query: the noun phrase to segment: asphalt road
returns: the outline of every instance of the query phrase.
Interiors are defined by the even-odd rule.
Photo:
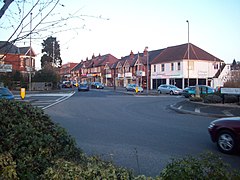
[[[170,109],[170,105],[182,100],[183,99],[176,96],[163,95],[159,96],[140,96],[126,95],[104,90],[92,90],[88,92],[77,92],[70,98],[45,110],[45,112],[51,116],[53,120],[65,128],[75,138],[78,145],[88,155],[96,154],[107,160],[112,160],[115,164],[133,169],[136,174],[143,174],[147,176],[157,176],[163,168],[170,162],[172,158],[180,158],[189,155],[197,155],[209,151],[219,154],[226,162],[232,164],[235,168],[240,166],[240,158],[236,154],[235,156],[225,155],[218,152],[216,147],[211,141],[207,129],[209,124],[214,118],[184,114],[180,114]]]

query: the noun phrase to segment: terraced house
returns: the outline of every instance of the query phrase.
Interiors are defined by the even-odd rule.
[[[117,86],[124,87],[130,83],[134,83],[146,88],[148,81],[150,89],[155,89],[162,84],[172,84],[177,86],[180,88],[184,88],[190,85],[200,84],[215,87],[223,84],[230,71],[230,65],[226,65],[223,61],[191,43],[187,43],[181,45],[173,46],[157,50],[149,51],[145,48],[143,52],[134,54],[131,50],[130,54],[119,59],[110,54],[96,57],[93,55],[92,59],[80,62],[76,67],[71,70],[72,77],[76,78],[80,81],[94,82],[95,81],[101,82],[107,86]]]

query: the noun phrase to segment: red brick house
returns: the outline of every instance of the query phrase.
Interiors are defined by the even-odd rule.
[[[4,41],[0,41],[0,66],[1,64],[0,72],[5,72],[4,67],[9,67],[7,72],[18,71],[20,71],[23,75],[28,74],[31,70],[31,72],[35,72],[35,57],[36,55],[32,48],[28,47],[18,47],[13,44],[9,42]]]
[[[71,76],[71,71],[78,63],[69,62],[67,63],[62,65],[62,66],[59,71],[59,73],[61,77],[62,80],[65,81],[73,80]]]

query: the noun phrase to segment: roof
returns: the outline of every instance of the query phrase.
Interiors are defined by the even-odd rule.
[[[36,56],[35,52],[33,50],[30,46],[26,47],[19,47],[19,50],[20,54],[25,55],[26,55],[30,56],[30,48],[31,50],[31,56],[35,56]]]
[[[184,44],[175,46],[168,47],[161,52],[160,53],[152,62],[152,64],[156,64],[164,62],[173,61],[179,60],[188,59],[188,43]],[[190,43],[189,44],[189,59],[194,60],[200,60],[217,61],[221,61],[220,59],[214,56],[200,48]]]
[[[19,52],[19,48],[13,44],[9,42],[5,41],[0,41],[0,54],[17,54],[21,53]]]

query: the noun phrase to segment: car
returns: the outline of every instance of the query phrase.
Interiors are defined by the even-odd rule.
[[[126,87],[127,92],[128,91],[131,91],[136,92],[136,90],[139,92],[143,92],[143,88],[142,87],[137,85],[138,84],[128,84]]]
[[[89,91],[89,87],[87,83],[80,83],[78,86],[78,91]]]
[[[62,88],[72,88],[73,85],[72,85],[71,81],[63,81],[62,86]]]
[[[7,88],[3,87],[0,87],[0,99],[14,100],[13,99],[15,98],[11,91]]]
[[[240,117],[227,117],[225,118],[220,118],[215,120],[211,122],[208,128],[209,133],[212,141],[217,144],[218,149],[222,152],[228,154],[232,154],[239,150],[240,142]]]
[[[157,90],[159,94],[165,93],[166,94],[174,95],[178,95],[182,94],[182,89],[179,88],[173,85],[171,85],[163,84],[159,86]]]
[[[187,98],[195,95],[196,93],[196,86],[188,86],[190,87],[186,87],[182,92],[182,95]],[[213,94],[215,91],[212,87],[205,85],[198,85],[199,87],[200,94]]]
[[[94,82],[91,84],[91,88],[100,89],[104,89],[104,85],[102,83],[98,82]]]

